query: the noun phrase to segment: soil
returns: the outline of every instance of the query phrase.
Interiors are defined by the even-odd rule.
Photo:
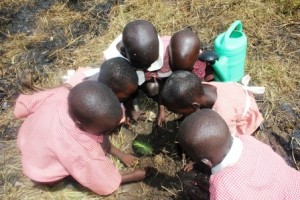
[[[153,168],[151,176],[141,183],[135,183],[124,185],[120,188],[118,195],[118,199],[188,199],[194,195],[201,199],[210,199],[207,190],[209,175],[209,170],[203,166],[198,166],[198,168],[188,173],[183,173],[182,168],[189,160],[176,141],[176,131],[180,123],[180,116],[168,112],[167,123],[162,128],[156,127],[151,119],[146,118],[128,128],[123,127],[129,137],[126,142],[130,143],[135,140],[142,141],[151,144],[153,150],[153,154],[147,156],[143,156],[133,148],[129,147],[125,150],[140,156],[140,159],[136,167],[149,166]],[[286,160],[289,165],[295,168],[299,168],[300,152],[300,112],[295,108],[299,105],[284,102],[272,111],[271,115],[278,116],[264,122],[254,136],[265,143],[269,145]],[[1,8],[0,13],[1,19],[6,19],[0,21],[0,43],[8,39],[3,32],[18,33],[33,34],[35,27],[35,15],[38,11],[47,10],[56,0],[37,0],[31,5],[27,5],[22,7],[16,12],[7,8]],[[55,27],[51,32],[57,36],[55,40],[42,43],[34,43],[26,47],[28,50],[26,54],[22,55],[19,59],[26,59],[42,73],[44,69],[55,68],[54,64],[56,57],[51,55],[52,52],[65,46],[68,39],[64,33],[62,27]],[[92,33],[96,36],[101,35],[109,23],[108,14],[111,8],[116,2],[121,3],[120,1],[107,1],[107,2],[96,6],[89,12],[96,24],[80,22],[74,22],[71,28],[72,35],[74,37],[86,34],[87,32]],[[0,80],[0,111],[4,113],[11,109],[16,95],[19,91],[15,84],[10,81],[10,76],[3,76]],[[20,123],[11,121],[7,123],[0,123],[1,133],[0,137],[1,141],[8,141],[15,140]],[[74,0],[67,1],[67,6],[79,12],[84,12],[92,8],[87,4],[83,4],[84,1]],[[258,95],[258,103],[264,116],[267,112],[267,100]],[[83,44],[84,41],[79,40],[66,48],[75,48]],[[152,106],[146,110],[156,112],[152,101],[147,99]],[[14,183],[18,182],[19,176],[16,174],[16,180],[8,180]],[[5,148],[5,143],[1,143],[0,150]],[[295,98],[299,98],[299,94],[295,94]],[[4,67],[10,68],[9,63]],[[0,57],[3,52],[0,51]]]

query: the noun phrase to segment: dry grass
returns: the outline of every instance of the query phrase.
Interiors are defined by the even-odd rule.
[[[105,0],[82,0],[80,8],[74,9],[70,1],[57,1],[49,9],[39,10],[36,14],[36,20],[31,33],[10,33],[7,24],[1,24],[0,30],[7,37],[0,45],[0,92],[3,96],[0,101],[1,116],[0,123],[0,131],[2,135],[11,127],[17,127],[20,121],[14,122],[10,106],[14,101],[10,99],[17,91],[29,91],[17,85],[20,74],[26,70],[30,70],[34,75],[34,84],[39,87],[52,87],[59,84],[60,75],[68,69],[100,63],[103,58],[102,52],[122,30],[126,23],[135,19],[143,19],[151,21],[157,28],[160,35],[170,35],[174,32],[189,26],[197,33],[206,47],[210,47],[215,37],[226,29],[235,19],[239,19],[243,22],[244,30],[248,37],[248,57],[246,70],[253,79],[253,83],[267,88],[263,103],[265,119],[276,126],[285,118],[276,109],[283,103],[291,103],[298,116],[300,112],[299,98],[300,62],[299,36],[300,22],[299,2],[290,0],[286,1],[268,0],[264,1],[254,0],[216,0],[212,1],[166,0],[127,0],[113,7],[110,12],[100,12],[98,6]],[[16,146],[16,141],[3,139],[0,143],[1,152],[0,157],[1,167],[0,186],[0,196],[4,199],[102,199],[86,190],[66,187],[66,185],[59,185],[53,189],[35,187],[21,172],[20,158]],[[4,0],[0,2],[0,11],[8,8],[17,12],[25,5],[34,6],[34,0],[22,0],[18,1]],[[116,145],[122,148],[127,148],[123,142],[124,136],[121,135],[118,139],[113,139]],[[300,121],[290,122],[281,130],[290,131]],[[111,196],[102,198],[105,199],[116,199],[120,190]],[[8,15],[0,16],[4,20],[9,23]],[[39,60],[41,57],[51,61]],[[8,103],[8,107],[2,107]]]

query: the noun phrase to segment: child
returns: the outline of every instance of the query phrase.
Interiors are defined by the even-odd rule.
[[[127,60],[123,58],[117,57],[118,58],[114,58],[104,61],[100,68],[100,72],[98,76],[98,81],[99,81],[105,84],[112,89],[112,90],[116,95],[118,98],[120,102],[125,102],[132,98],[132,97],[136,92],[138,88],[138,77],[135,71],[128,61]]]
[[[299,172],[287,165],[281,157],[277,154],[267,145],[250,136],[246,135],[232,136],[226,122],[215,111],[208,109],[203,109],[195,112],[184,119],[180,126],[178,134],[179,143],[186,152],[198,163],[203,162],[211,167],[211,173],[209,190],[211,199],[290,199],[300,199],[300,176]]]
[[[180,31],[173,36],[169,46],[170,36],[165,36],[161,38],[158,35],[155,27],[150,22],[143,20],[134,20],[126,25],[123,30],[123,34],[118,36],[104,53],[105,58],[108,59],[114,57],[126,57],[136,69],[139,77],[139,84],[148,97],[152,98],[158,102],[158,108],[157,123],[160,127],[165,119],[164,110],[164,106],[161,106],[159,94],[166,77],[171,75],[172,72],[170,66],[174,65],[178,62],[177,66],[183,63],[188,63],[192,67],[194,66],[193,72],[197,74],[200,78],[204,78],[205,64],[197,60],[200,49],[200,42],[198,37],[193,32],[186,30]],[[179,49],[177,52],[174,48]],[[171,61],[169,66],[169,60]]]
[[[118,57],[114,57],[105,61],[101,64],[100,69],[98,68],[93,69],[89,67],[79,68],[75,73],[71,75],[65,83],[69,83],[72,87],[76,85],[84,80],[97,80],[103,83],[109,87],[115,93],[118,98],[120,102],[125,102],[137,91],[138,87],[138,77],[135,71],[131,65],[126,59]]]
[[[109,153],[117,157],[128,166],[132,164],[136,158],[128,154],[122,152],[111,144],[108,139],[108,135],[120,122],[122,118],[122,110],[119,102],[114,93],[105,85],[97,81],[85,81],[80,83],[70,90],[65,87],[61,87],[41,92],[31,95],[21,95],[17,100],[14,113],[17,118],[26,118],[20,128],[18,135],[18,146],[21,152],[22,165],[23,171],[29,178],[38,183],[51,184],[58,182],[68,176],[71,176],[81,184],[96,193],[102,195],[106,195],[115,191],[121,183],[141,180],[145,178],[146,173],[145,169],[138,169],[128,174],[121,175],[110,159],[105,154]]]
[[[123,30],[123,33],[116,38],[109,47],[109,48],[104,51],[104,55],[106,59],[114,57],[123,57],[129,60],[131,64],[136,68],[139,79],[139,84],[146,94],[159,102],[158,94],[161,87],[159,86],[162,82],[162,79],[169,76],[172,73],[169,66],[163,67],[164,55],[164,49],[163,44],[161,39],[158,35],[156,29],[150,22],[143,20],[134,20],[126,25]],[[159,104],[159,110],[163,110],[163,107]]]
[[[257,129],[262,122],[263,118],[259,110],[254,97],[250,91],[240,84],[231,82],[230,83],[214,82],[207,82],[202,84],[200,80],[192,73],[187,71],[175,71],[168,79],[165,84],[161,94],[162,103],[169,111],[186,116],[194,112],[200,108],[209,108],[214,110],[221,115],[228,125],[232,134],[246,134],[250,135]]]
[[[202,54],[200,41],[197,35],[193,32],[187,29],[179,31],[172,35],[168,48],[168,54],[167,54],[169,58],[167,59],[170,67],[173,71],[181,70],[185,70],[193,72],[196,76],[202,80],[209,81],[213,80],[213,75],[210,70],[206,69],[205,63],[198,60],[199,54]]]
[[[120,57],[116,57],[107,60],[103,62],[99,68],[95,68],[93,69],[89,67],[80,68],[64,82],[72,86],[76,85],[84,80],[97,80],[103,83],[112,89],[112,90],[116,95],[119,101],[123,103],[126,109],[126,116],[130,116],[134,118],[134,111],[132,100],[138,88],[138,77],[135,71],[131,65],[126,59]],[[126,122],[128,125],[128,118],[126,117]]]
[[[137,70],[139,77],[139,85],[141,85],[147,80],[151,79],[151,75],[146,77],[144,72],[155,72],[154,74],[160,78],[168,77],[171,73],[171,70],[169,68],[165,70],[159,70],[163,67],[164,57],[164,47],[161,39],[158,35],[155,27],[149,22],[145,20],[135,20],[129,23],[123,28],[123,33],[118,36],[104,52],[105,59],[109,59],[115,57],[123,57],[129,60],[129,61]]]

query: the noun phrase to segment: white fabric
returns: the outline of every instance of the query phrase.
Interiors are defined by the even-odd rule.
[[[147,70],[150,71],[156,71],[162,68],[164,59],[164,49],[162,41],[160,37],[158,35],[159,45],[159,55],[157,60],[153,63],[152,64]]]
[[[138,78],[138,85],[142,85],[145,81],[145,75],[143,71],[144,70],[136,70],[136,71]]]
[[[75,72],[75,70],[67,70],[67,74],[62,76],[61,78],[61,82],[64,83],[68,83],[68,82],[70,78]]]
[[[222,162],[215,166],[211,169],[212,174],[216,174],[217,173],[223,169],[227,167],[232,166],[236,163],[237,163],[239,159],[241,156],[243,148],[243,144],[241,140],[239,138],[232,136],[232,141],[233,139],[232,145],[228,153],[222,161]]]
[[[94,68],[92,69],[91,69],[87,71],[83,72],[84,76],[86,77],[90,77],[100,72],[101,68]]]
[[[242,82],[243,87],[246,93],[246,103],[244,111],[242,115],[243,118],[247,113],[249,110],[251,102],[250,99],[248,91],[249,91],[255,94],[263,94],[265,91],[265,87],[261,87],[249,86],[248,85],[251,79],[250,75],[248,74],[243,77],[241,82]]]
[[[107,49],[103,51],[105,59],[108,59],[116,57],[121,57],[125,58],[119,51],[117,48],[117,44],[122,41],[122,34],[120,34],[110,45]],[[164,49],[163,44],[161,39],[158,34],[159,46],[159,55],[157,60],[153,63],[152,64],[147,70],[150,71],[155,71],[161,69],[163,65],[164,53]]]
[[[117,57],[121,57],[126,59],[128,58],[126,58],[121,54],[117,48],[117,44],[122,41],[122,34],[118,35],[116,39],[111,43],[107,49],[103,51],[104,55],[104,56],[106,60],[109,59]]]
[[[247,91],[250,91],[255,94],[263,94],[265,91],[265,87],[249,86],[248,85],[251,79],[250,75],[248,74],[246,75],[242,78],[242,81],[241,81],[244,87]]]
[[[163,78],[169,77],[172,73],[171,69],[170,71],[165,73],[161,73],[158,71],[157,73],[158,77]]]
[[[117,44],[122,41],[122,34],[120,34],[110,45],[107,49],[103,51],[105,59],[108,59],[116,57],[121,57],[125,58],[119,51],[117,48]],[[152,64],[147,70],[150,71],[155,71],[161,69],[163,65],[164,51],[163,44],[161,39],[158,35],[159,45],[159,55],[157,60],[153,63]]]

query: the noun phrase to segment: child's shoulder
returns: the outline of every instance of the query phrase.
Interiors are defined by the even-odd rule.
[[[230,89],[234,89],[243,90],[243,86],[241,84],[234,82],[222,82],[213,81],[209,82],[203,82],[203,85],[211,85],[216,87],[217,88],[222,88],[226,89],[226,88]]]

